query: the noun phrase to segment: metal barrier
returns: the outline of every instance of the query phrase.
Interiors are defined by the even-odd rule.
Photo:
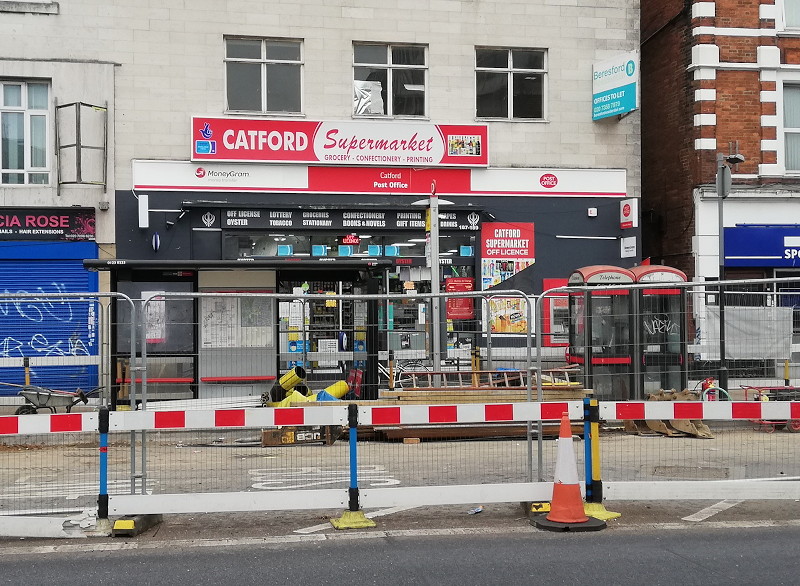
[[[132,316],[108,360],[129,360],[128,370],[108,385],[128,385],[128,394],[108,411],[106,438],[100,413],[83,411],[43,415],[0,415],[0,511],[6,515],[61,511],[99,501],[99,514],[117,515],[138,513],[318,509],[340,509],[350,506],[353,463],[357,465],[356,483],[362,508],[549,500],[555,457],[553,426],[565,409],[575,424],[588,423],[582,396],[593,393],[599,403],[596,418],[600,442],[578,455],[578,465],[586,467],[587,497],[609,499],[798,498],[800,463],[795,456],[800,434],[788,433],[800,415],[800,402],[788,393],[785,362],[794,363],[792,341],[784,340],[786,311],[773,312],[776,325],[750,349],[764,354],[757,361],[729,341],[726,362],[737,388],[727,389],[734,401],[710,401],[698,386],[696,400],[643,400],[669,388],[652,386],[673,375],[685,377],[687,393],[719,370],[721,360],[712,361],[713,336],[703,329],[698,299],[707,302],[706,285],[664,286],[688,292],[680,317],[687,324],[679,340],[687,363],[651,362],[657,342],[643,334],[631,342],[627,361],[597,363],[607,371],[587,373],[585,361],[568,364],[574,346],[545,345],[544,317],[547,296],[584,292],[582,288],[563,289],[532,299],[510,295],[527,314],[528,324],[540,323],[538,332],[500,332],[473,324],[472,344],[432,359],[427,349],[403,348],[403,340],[380,328],[380,319],[354,319],[348,343],[325,350],[304,341],[339,340],[330,328],[314,339],[305,324],[306,307],[314,303],[359,314],[357,303],[384,305],[401,301],[395,296],[236,294],[156,295],[139,306],[122,298]],[[159,351],[170,335],[171,302],[198,304],[198,318],[178,323],[177,332],[198,331],[200,352],[191,355],[191,377],[179,369],[188,356]],[[341,401],[308,401],[351,370],[363,370],[377,397],[345,395]],[[627,422],[705,422],[711,438],[644,437],[642,427],[630,429]],[[277,406],[270,391],[289,365],[307,367],[311,393]],[[380,363],[389,369],[400,360],[422,360],[425,377],[399,388],[378,377]],[[339,440],[349,425],[348,404],[357,405],[356,456]],[[290,428],[312,442],[265,443],[265,434]],[[744,292],[741,299],[758,296],[760,307],[778,308],[790,301],[765,292]],[[486,307],[497,294],[462,293],[443,297],[471,298],[475,306]],[[662,320],[646,334],[663,333],[665,348],[676,330]],[[643,314],[608,311],[598,315],[639,323]],[[240,372],[242,347],[246,356],[259,356],[248,372]],[[613,396],[619,379],[630,382],[628,397]],[[314,433],[317,427],[334,429],[327,443]],[[283,352],[282,344],[303,341],[300,352]],[[591,295],[616,295],[612,287],[590,289]],[[633,359],[635,347],[647,355],[641,366]],[[770,312],[751,311],[763,326]],[[267,329],[272,327],[272,347],[262,344]],[[185,386],[185,398],[164,399]],[[261,313],[265,299],[274,310],[273,316]],[[774,341],[775,357],[760,351]],[[243,306],[259,314],[243,320]],[[149,320],[167,317],[162,330]],[[119,354],[120,344],[131,349],[127,355]],[[469,364],[451,361],[468,355]],[[732,301],[725,316],[736,314]],[[222,298],[220,314],[211,311]],[[444,336],[453,324],[442,322]],[[361,338],[372,332],[379,341]],[[751,281],[731,283],[751,287]]]
[[[130,336],[128,345],[112,343],[112,329],[130,332],[130,324],[136,321],[136,306],[129,297],[118,293],[0,293],[0,405],[22,407],[21,413],[35,413],[40,409],[55,413],[60,409],[68,411],[78,403],[74,398],[91,398],[94,405],[108,404],[119,383],[114,377],[112,366],[115,354],[131,355],[135,350],[135,337]],[[114,322],[113,313],[119,313],[123,306],[130,320]]]

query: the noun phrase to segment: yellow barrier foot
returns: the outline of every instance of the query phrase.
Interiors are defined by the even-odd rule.
[[[530,512],[533,513],[539,513],[550,512],[550,502],[539,502],[535,503],[531,503],[531,507]]]
[[[330,522],[335,529],[354,529],[371,528],[376,527],[376,523],[370,519],[367,518],[363,512],[364,511],[345,511],[341,517],[337,519],[331,519]]]
[[[621,513],[608,511],[602,503],[584,503],[584,513],[588,516],[603,520],[608,520],[621,517]],[[539,502],[537,503],[532,503],[531,506],[530,512],[536,514],[550,512],[550,502]]]
[[[584,503],[584,511],[586,515],[592,517],[603,520],[608,520],[621,517],[621,513],[613,512],[607,510],[602,503]]]
[[[133,537],[162,522],[163,517],[159,514],[143,514],[145,515],[126,516],[115,521],[112,530],[111,535],[115,537],[122,536]]]

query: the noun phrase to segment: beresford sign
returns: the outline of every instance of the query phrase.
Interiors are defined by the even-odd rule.
[[[440,125],[425,123],[387,123],[350,121],[328,122],[233,118],[192,117],[192,161],[299,163],[335,165],[426,166],[488,166],[487,127],[476,125]]]

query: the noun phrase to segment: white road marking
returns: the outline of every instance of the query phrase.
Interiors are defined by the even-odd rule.
[[[16,482],[12,485],[7,485],[0,490],[0,500],[4,501],[8,500],[12,501],[27,500],[38,498],[44,498],[73,500],[83,497],[96,497],[99,490],[99,480],[82,480],[76,479],[75,481],[54,483],[46,482]],[[130,489],[130,479],[124,479],[107,481],[108,491],[113,494],[124,493]],[[157,482],[149,478],[147,482],[149,491],[152,491],[152,486]]]
[[[305,467],[293,468],[253,469],[248,471],[252,488],[258,490],[286,490],[331,485],[340,485],[347,486],[350,479],[350,468],[329,468],[314,466]],[[400,481],[392,476],[380,465],[360,466],[358,472],[359,485],[374,487],[394,486],[400,484]]]
[[[373,518],[395,513],[416,508],[416,506],[399,506],[366,513],[365,512],[365,517],[372,519]],[[308,534],[327,529],[331,529],[332,525],[330,523],[326,523],[300,529],[294,530],[294,533],[303,534]]]
[[[743,502],[743,500],[724,500],[705,508],[692,515],[682,518],[682,520],[687,521],[700,522],[716,514],[731,508]]]

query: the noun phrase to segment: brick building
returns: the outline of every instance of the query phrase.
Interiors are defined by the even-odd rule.
[[[800,0],[732,0],[702,1],[666,0],[642,3],[643,255],[679,268],[694,278],[717,278],[722,264],[725,278],[789,277],[794,275],[800,254],[800,134]],[[719,257],[719,208],[715,181],[719,154],[726,156],[740,152],[747,160],[732,166],[732,188],[723,205],[724,261]]]

